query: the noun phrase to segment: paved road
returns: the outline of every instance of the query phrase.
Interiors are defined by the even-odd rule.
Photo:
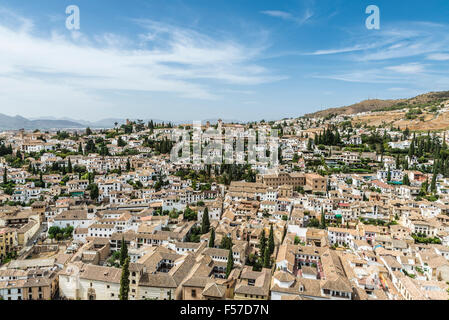
[[[41,224],[38,230],[33,237],[30,238],[27,243],[25,247],[21,249],[18,253],[18,258],[16,259],[21,260],[25,258],[25,257],[30,251],[32,249],[34,245],[34,241],[38,239],[43,231],[47,226],[46,224]]]

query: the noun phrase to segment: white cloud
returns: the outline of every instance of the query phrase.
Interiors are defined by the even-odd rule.
[[[261,13],[269,16],[280,18],[287,20],[291,19],[293,18],[292,14],[291,14],[287,12],[275,10],[268,10],[264,11],[261,11]]]
[[[394,66],[390,66],[385,68],[388,70],[389,70],[400,73],[410,74],[414,74],[421,73],[425,71],[425,66],[421,64],[417,63],[410,63],[409,64],[405,64]]]
[[[34,35],[33,22],[27,19],[19,17],[8,12],[7,17],[16,25],[6,24],[0,18],[0,106],[12,106],[23,109],[41,106],[49,110],[68,105],[91,110],[95,107],[103,108],[116,105],[112,93],[122,91],[170,93],[182,97],[205,100],[212,100],[220,98],[212,84],[205,84],[206,80],[224,84],[255,85],[279,80],[284,77],[270,75],[270,71],[252,62],[261,54],[264,48],[245,45],[226,39],[217,40],[192,30],[179,28],[152,21],[138,21],[146,33],[135,40],[126,38],[110,33],[88,37],[82,33],[63,33],[54,31],[47,37]]]
[[[449,54],[445,53],[434,53],[436,54],[432,54],[428,55],[427,59],[431,60],[440,61],[448,61],[449,59]]]
[[[398,23],[391,25],[384,25],[379,32],[359,34],[352,32],[350,37],[346,40],[349,45],[339,48],[332,48],[313,52],[308,55],[340,54],[335,66],[329,73],[320,75],[313,75],[313,77],[355,83],[381,84],[390,85],[390,92],[398,91],[405,92],[401,88],[412,88],[417,91],[426,91],[447,90],[449,80],[436,61],[444,61],[449,60],[449,54],[444,53],[449,45],[449,36],[447,32],[448,25],[437,24],[422,22],[409,22],[407,23]],[[433,62],[423,63],[424,59],[435,61]],[[412,58],[416,62],[409,62]]]
[[[358,33],[351,32],[349,38],[345,40],[350,44],[343,47],[317,50],[307,55],[326,55],[347,53],[351,54],[350,59],[366,63],[369,61],[382,61],[427,55],[429,60],[439,60],[437,61],[449,60],[449,55],[439,53],[445,51],[449,45],[449,34],[447,33],[448,25],[444,25],[425,22],[408,22],[407,24],[403,23],[397,23],[388,25],[384,25],[380,31],[375,33]]]
[[[302,16],[299,17],[292,14],[288,12],[276,10],[271,10],[261,11],[262,14],[277,18],[280,18],[284,20],[291,21],[292,21],[300,25],[304,24],[308,21],[314,16],[314,12],[309,8],[307,8]]]
[[[332,49],[318,50],[311,53],[308,53],[308,55],[329,55],[336,54],[353,52],[357,51],[366,50],[370,48],[373,48],[373,45],[354,45],[356,46],[342,48],[336,49]]]

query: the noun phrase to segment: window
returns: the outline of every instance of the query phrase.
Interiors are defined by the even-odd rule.
[[[192,289],[191,294],[192,297],[196,297],[196,290],[194,289]]]

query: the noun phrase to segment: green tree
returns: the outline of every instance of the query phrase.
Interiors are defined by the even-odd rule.
[[[205,234],[209,232],[210,226],[209,215],[207,206],[206,206],[203,213],[202,219],[201,230],[202,234]]]
[[[197,212],[193,210],[188,206],[187,206],[184,212],[184,219],[189,221],[193,221],[197,220]]]
[[[209,245],[207,245],[211,248],[213,248],[215,245],[215,231],[213,227],[211,230],[211,232],[209,240]]]
[[[128,300],[129,292],[129,282],[130,284],[129,277],[129,265],[130,259],[126,258],[123,264],[122,268],[122,272],[121,276],[120,285],[119,299],[122,300]]]
[[[227,264],[226,269],[226,278],[228,278],[234,266],[233,256],[233,252],[231,248],[229,251],[229,252]]]
[[[402,184],[406,186],[410,186],[410,182],[408,174],[404,174],[403,181],[402,179]]]
[[[73,171],[72,164],[70,158],[68,159],[67,172],[70,173]]]
[[[7,182],[7,169],[5,166],[3,176],[3,184],[7,184],[8,180]]]
[[[274,253],[275,244],[274,241],[274,234],[273,227],[271,224],[270,229],[268,241],[268,247],[270,255]]]
[[[120,137],[119,137],[117,143],[118,147],[124,147],[128,144]]]
[[[262,233],[259,242],[260,256],[263,257],[266,247],[266,243],[267,241],[265,235],[265,230],[262,230]]]
[[[99,189],[97,184],[93,183],[92,183],[88,186],[87,190],[91,191],[90,192],[90,195],[91,199],[96,200],[98,199],[99,195]]]
[[[429,186],[428,181],[427,179],[426,181],[422,183],[420,191],[419,196],[426,196],[428,191]]]
[[[324,211],[322,208],[320,223],[320,228],[322,229],[326,229],[326,220],[324,212]]]
[[[126,260],[127,258],[128,260],[128,250],[127,245],[124,239],[124,237],[123,236],[121,242],[120,259],[120,265],[123,265]]]
[[[228,249],[228,250],[232,249],[233,245],[232,243],[232,239],[230,237],[226,236],[223,236],[220,245],[221,250],[222,249]]]
[[[307,147],[308,151],[312,151],[313,149],[313,139],[308,139],[308,143]]]
[[[430,189],[430,191],[433,193],[437,192],[436,191],[436,178],[437,174],[435,169],[434,172],[431,182]]]
[[[268,246],[265,250],[264,254],[263,265],[264,268],[271,268],[271,258]]]

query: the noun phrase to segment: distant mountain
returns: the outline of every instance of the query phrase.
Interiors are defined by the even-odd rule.
[[[118,126],[120,126],[126,123],[126,119],[114,118],[107,118],[100,120],[91,122],[93,121],[73,120],[75,121],[82,124],[86,127],[89,127],[93,129],[114,128],[116,122]],[[135,119],[129,118],[130,121],[134,121],[141,120],[146,124],[151,120],[156,123],[167,122],[165,123],[170,122],[166,120],[154,119]]]
[[[28,130],[41,129],[71,129],[82,128],[85,126],[74,121],[64,120],[57,120],[45,119],[31,120],[18,115],[13,117],[2,114],[0,114],[0,131],[5,130],[15,130],[24,129]]]
[[[30,118],[30,120],[37,121],[45,121],[49,120],[56,121],[68,121],[73,122],[78,124],[82,127],[99,128],[114,128],[116,122],[119,126],[126,123],[126,119],[110,118],[104,119],[97,121],[90,121],[79,119],[74,119],[66,117],[60,118],[58,118],[50,116],[46,116],[44,117],[34,118]]]
[[[43,129],[82,129],[88,127],[92,129],[99,129],[114,128],[116,123],[119,126],[126,123],[126,119],[116,118],[108,118],[96,121],[90,121],[79,119],[72,119],[67,117],[59,118],[48,116],[28,119],[18,115],[13,117],[2,114],[0,114],[0,131],[7,130],[15,130],[24,129],[28,130]],[[138,119],[129,118],[130,121],[142,120],[146,124],[152,120],[154,123],[171,122],[175,125],[188,123],[192,123],[192,120],[180,121],[173,121],[157,119]],[[208,121],[212,124],[216,124],[219,119],[206,119],[202,121],[204,124]],[[223,123],[232,123],[230,122],[238,123],[238,120],[223,119]]]
[[[336,115],[347,115],[373,111],[396,109],[418,106],[422,104],[431,104],[443,101],[449,99],[449,91],[442,91],[440,92],[431,92],[407,99],[387,100],[381,100],[377,99],[373,100],[367,100],[348,106],[336,108],[332,108],[305,115],[307,117],[325,117],[333,114]]]
[[[126,119],[116,118],[109,118],[103,119],[96,121],[90,121],[79,119],[74,119],[65,117],[61,118],[58,118],[50,116],[44,116],[46,117],[31,118],[28,120],[37,121],[69,121],[78,124],[82,128],[89,127],[92,129],[98,129],[111,128],[115,127],[115,122],[120,126],[126,123]],[[151,120],[155,123],[166,123],[170,122],[175,125],[177,125],[189,123],[193,123],[193,120],[173,121],[157,119],[139,119],[129,118],[130,121],[134,121],[141,120],[146,124]],[[208,121],[213,125],[218,122],[218,118],[203,119],[202,122],[204,124]],[[240,123],[240,121],[233,119],[222,119],[223,123]],[[38,129],[43,129],[42,127]],[[26,120],[28,119],[22,118]]]

